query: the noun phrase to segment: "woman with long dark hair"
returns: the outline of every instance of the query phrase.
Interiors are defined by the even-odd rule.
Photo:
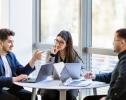
[[[81,59],[77,53],[74,49],[73,46],[73,42],[72,37],[70,33],[70,32],[64,30],[59,33],[54,41],[55,41],[55,45],[53,46],[48,54],[47,59],[47,63],[56,63],[60,62],[69,63],[78,63],[82,60]],[[59,100],[59,91],[57,90],[44,90],[44,92],[42,94],[42,100]],[[69,100],[76,100],[76,98],[78,94],[78,90],[68,90],[66,95],[66,99]],[[57,79],[58,79],[58,78],[55,73],[56,72],[53,72],[53,76],[54,80]],[[41,90],[40,90],[41,92],[43,91]]]

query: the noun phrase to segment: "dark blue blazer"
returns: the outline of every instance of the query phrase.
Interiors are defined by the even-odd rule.
[[[17,76],[21,74],[25,74],[29,75],[34,69],[33,67],[32,69],[28,63],[26,66],[22,66],[18,61],[16,58],[17,57],[13,54],[15,53],[10,52],[8,53],[7,53],[6,57],[11,68],[12,74],[12,77],[7,77],[5,77],[5,71],[3,62],[0,56],[0,92],[4,86],[5,87],[16,89],[15,90],[19,88],[19,89],[22,87],[17,86],[12,83],[12,78],[13,77]]]

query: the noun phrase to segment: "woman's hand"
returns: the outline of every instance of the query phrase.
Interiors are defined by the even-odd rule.
[[[56,53],[60,50],[55,46],[54,45],[51,49],[51,54],[55,54],[53,55],[58,54]]]

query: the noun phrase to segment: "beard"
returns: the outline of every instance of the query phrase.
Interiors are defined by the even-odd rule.
[[[12,47],[8,47],[10,48],[3,48],[4,53],[5,52],[9,52],[12,51]]]
[[[112,50],[116,53],[118,52],[116,50]]]
[[[118,47],[114,48],[114,50],[112,50],[116,53],[119,53],[120,52],[120,48],[116,48]]]

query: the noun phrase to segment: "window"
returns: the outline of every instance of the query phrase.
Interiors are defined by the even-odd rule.
[[[113,41],[114,35],[116,30],[120,28],[126,27],[126,19],[125,21],[126,15],[126,11],[125,13],[126,5],[125,0],[96,0],[92,0],[92,47],[95,48],[112,49],[113,49]],[[93,58],[95,58],[92,62],[92,66],[95,67],[99,66],[99,70],[103,70],[105,71],[110,70],[108,71],[112,70],[112,65],[113,67],[113,69],[117,61],[118,61],[116,57],[112,56],[114,57],[108,55],[108,56],[100,54],[97,55],[93,54]],[[95,60],[96,64],[94,62]],[[95,69],[94,67],[93,69]]]
[[[79,0],[73,0],[75,1],[71,0],[41,0],[41,25],[40,23],[41,27],[41,31],[39,36],[41,36],[40,38],[40,42],[43,44],[53,44],[54,40],[54,39],[58,33],[62,30],[67,30],[71,32],[74,42],[74,45],[77,46],[78,46],[78,39],[80,32],[80,2]]]
[[[124,27],[126,27],[126,11],[125,13],[126,5],[125,0],[110,0],[112,1],[108,0],[92,0],[92,47],[99,48],[103,48],[112,49],[113,45],[112,46],[113,41],[114,33],[117,29]]]

